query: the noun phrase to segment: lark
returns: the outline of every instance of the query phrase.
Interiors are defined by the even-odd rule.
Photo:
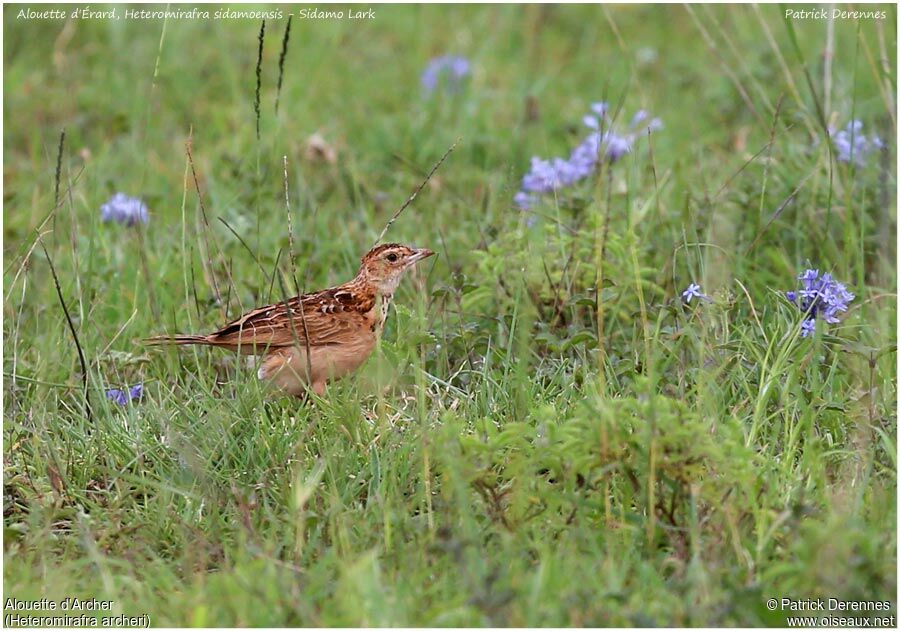
[[[364,364],[375,348],[382,331],[395,292],[403,275],[418,262],[435,254],[431,250],[392,243],[375,246],[361,260],[361,265],[355,278],[339,286],[312,293],[303,294],[282,302],[254,309],[208,335],[188,335],[158,336],[145,341],[150,344],[205,345],[263,357],[257,372],[259,379],[269,382],[287,394],[305,398],[309,389],[322,397],[328,383],[352,373]]]

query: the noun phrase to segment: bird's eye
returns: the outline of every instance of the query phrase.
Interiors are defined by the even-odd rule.
[[[387,260],[392,263],[397,261],[398,260],[398,256],[396,253],[392,252],[386,255]]]

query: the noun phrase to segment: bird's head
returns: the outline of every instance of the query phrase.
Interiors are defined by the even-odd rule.
[[[370,250],[362,259],[360,274],[368,281],[377,285],[382,294],[393,294],[404,272],[410,268],[419,261],[433,255],[434,251],[424,248],[416,248],[394,243],[379,245]]]

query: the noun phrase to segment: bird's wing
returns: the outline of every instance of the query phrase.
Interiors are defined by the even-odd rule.
[[[250,311],[207,337],[208,343],[230,347],[243,346],[277,347],[296,345],[320,346],[343,343],[364,327],[371,326],[371,316],[375,301],[374,295],[368,297],[353,289],[339,287],[311,294],[302,295],[283,302]]]

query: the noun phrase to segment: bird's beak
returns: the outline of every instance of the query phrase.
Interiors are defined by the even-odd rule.
[[[436,253],[426,248],[418,248],[415,252],[411,258],[410,262],[414,263],[429,257]]]

